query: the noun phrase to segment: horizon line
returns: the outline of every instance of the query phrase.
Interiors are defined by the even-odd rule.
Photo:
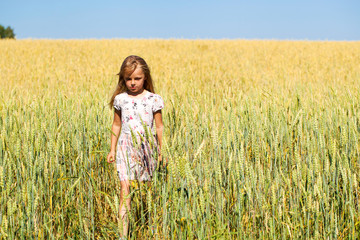
[[[109,38],[98,38],[94,37],[86,38],[38,38],[34,37],[16,38],[7,40],[60,40],[65,41],[70,40],[68,41],[74,40],[78,41],[85,40],[99,40],[97,41],[106,40],[177,40],[200,41],[204,40],[211,41],[224,41],[222,40],[231,41],[290,41],[321,42],[360,42],[360,39],[354,40],[356,39],[349,40],[343,39],[345,40],[325,39],[309,39],[305,38],[303,39],[281,38],[171,38],[173,37],[167,38],[152,37],[146,38],[137,37],[129,38],[123,38],[119,37]],[[0,40],[4,40],[6,39],[2,39]]]

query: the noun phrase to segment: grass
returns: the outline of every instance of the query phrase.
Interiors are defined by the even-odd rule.
[[[124,58],[131,54],[141,55],[149,64],[155,84],[155,89],[165,100],[163,118],[165,126],[163,154],[169,159],[168,170],[156,173],[150,191],[147,185],[132,185],[131,239],[145,238],[164,239],[216,239],[343,238],[358,239],[360,230],[359,200],[360,76],[360,42],[209,40],[1,40],[0,45],[0,112],[1,141],[0,146],[0,238],[77,239],[115,239],[119,234],[120,221],[117,216],[120,187],[114,166],[107,163],[105,159],[110,147],[110,131],[113,113],[106,105],[117,82],[116,75]]]

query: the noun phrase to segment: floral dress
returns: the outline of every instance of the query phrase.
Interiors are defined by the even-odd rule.
[[[119,175],[120,181],[129,180],[150,181],[157,164],[156,155],[158,152],[158,147],[153,126],[153,113],[163,108],[164,104],[163,100],[160,95],[158,95],[148,91],[140,98],[130,97],[126,92],[116,95],[113,104],[114,108],[121,111],[121,122],[122,124],[121,131],[116,148],[116,158],[117,170]]]

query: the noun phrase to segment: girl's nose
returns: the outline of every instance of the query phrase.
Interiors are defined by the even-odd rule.
[[[132,85],[135,85],[135,81],[133,79],[131,82]]]

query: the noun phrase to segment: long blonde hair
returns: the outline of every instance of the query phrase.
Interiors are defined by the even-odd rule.
[[[115,90],[110,100],[109,105],[110,109],[112,109],[115,96],[119,94],[127,91],[127,88],[125,82],[125,74],[129,76],[130,75],[135,71],[137,67],[141,68],[143,72],[145,77],[144,85],[143,88],[150,92],[155,93],[153,85],[152,76],[151,78],[150,70],[147,64],[144,59],[138,56],[134,55],[129,55],[131,56],[126,57],[121,66],[120,71],[117,75],[119,75],[119,80]]]

